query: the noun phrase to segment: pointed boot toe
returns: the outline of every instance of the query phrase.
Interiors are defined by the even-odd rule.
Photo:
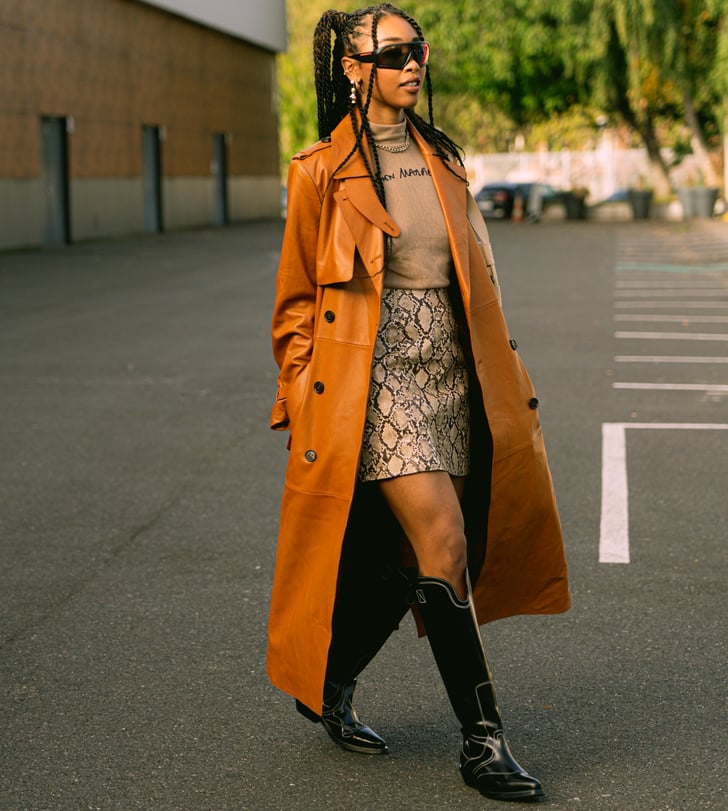
[[[386,742],[370,728],[361,722],[352,704],[353,694],[356,684],[355,680],[348,684],[342,685],[326,682],[324,705],[321,722],[334,743],[347,750],[363,754],[383,754],[387,752]]]
[[[343,749],[363,754],[384,754],[388,751],[385,741],[376,733],[372,729],[358,721],[342,724],[340,716],[324,714],[321,719],[321,723],[333,741]]]
[[[332,740],[343,749],[363,754],[385,754],[388,750],[385,741],[374,731],[360,721],[352,704],[352,699],[356,681],[342,685],[326,682],[323,712],[321,717],[297,700],[296,705],[299,712],[311,721],[320,722]]]
[[[526,802],[538,802],[544,798],[545,794],[539,781],[525,772],[514,759],[502,734],[497,732],[496,735],[485,737],[471,736],[464,742],[461,752],[460,763],[461,773],[466,784],[479,790],[481,795],[494,800]]]

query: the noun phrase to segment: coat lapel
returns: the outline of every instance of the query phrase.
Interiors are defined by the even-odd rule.
[[[349,118],[344,118],[332,133],[332,146],[333,172],[346,158],[346,163],[337,171],[336,178],[343,182],[346,195],[336,194],[337,202],[345,199],[369,222],[391,236],[399,236],[400,230],[377,197],[363,159],[355,145],[355,138]],[[365,144],[365,149],[372,166],[368,148]]]
[[[329,176],[337,169],[334,180],[328,187],[328,193],[334,197],[336,215],[342,217],[348,227],[350,238],[327,222],[327,227],[336,235],[339,248],[340,260],[332,262],[328,256],[320,258],[317,276],[320,284],[330,284],[349,281],[356,272],[355,264],[361,263],[365,273],[375,279],[381,274],[384,266],[384,234],[398,236],[400,231],[393,219],[381,204],[374,189],[365,164],[358,150],[349,117],[341,121],[332,133],[330,163],[327,167]],[[327,208],[324,202],[323,212]]]
[[[411,127],[411,132],[421,151],[431,175],[433,182],[445,219],[454,263],[465,305],[467,309],[470,298],[469,234],[467,215],[467,182],[465,169],[454,161],[449,162],[449,169],[415,128]]]

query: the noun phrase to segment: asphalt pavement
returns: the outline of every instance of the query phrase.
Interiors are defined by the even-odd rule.
[[[361,716],[389,741],[387,757],[370,758],[340,751],[265,679],[265,632],[286,451],[285,437],[266,428],[275,386],[269,325],[282,223],[273,221],[0,255],[0,811],[132,810],[293,811],[476,809],[500,807],[465,786],[456,770],[459,731],[427,646],[408,619],[361,677],[356,697]],[[724,811],[728,806],[727,575],[728,376],[728,222],[547,223],[494,223],[491,228],[509,325],[535,383],[567,543],[574,607],[561,617],[515,617],[483,628],[511,747],[522,765],[544,782],[549,807],[585,811]],[[628,552],[628,563],[602,560],[610,530]],[[623,439],[613,467],[604,466],[607,435]],[[610,516],[628,508],[627,526],[604,528],[603,504]],[[615,488],[602,488],[616,470]]]

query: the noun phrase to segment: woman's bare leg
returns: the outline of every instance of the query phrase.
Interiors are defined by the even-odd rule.
[[[416,555],[420,576],[438,577],[451,583],[460,598],[465,599],[467,592],[465,574],[467,562],[467,553],[463,517],[460,503],[465,483],[465,477],[452,477],[444,471],[435,471],[408,475],[380,481],[379,485],[384,498],[400,524]]]

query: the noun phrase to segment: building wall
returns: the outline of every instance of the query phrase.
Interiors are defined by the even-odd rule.
[[[134,0],[4,0],[0,5],[0,247],[40,244],[43,240],[45,194],[41,139],[41,116],[67,117],[70,194],[71,236],[74,240],[143,231],[142,126],[160,127],[164,228],[173,228],[214,223],[213,133],[226,133],[230,220],[279,215],[280,205],[275,59],[272,52]]]
[[[163,8],[216,29],[241,37],[248,41],[276,51],[283,51],[286,47],[286,0],[143,0],[143,2]]]

